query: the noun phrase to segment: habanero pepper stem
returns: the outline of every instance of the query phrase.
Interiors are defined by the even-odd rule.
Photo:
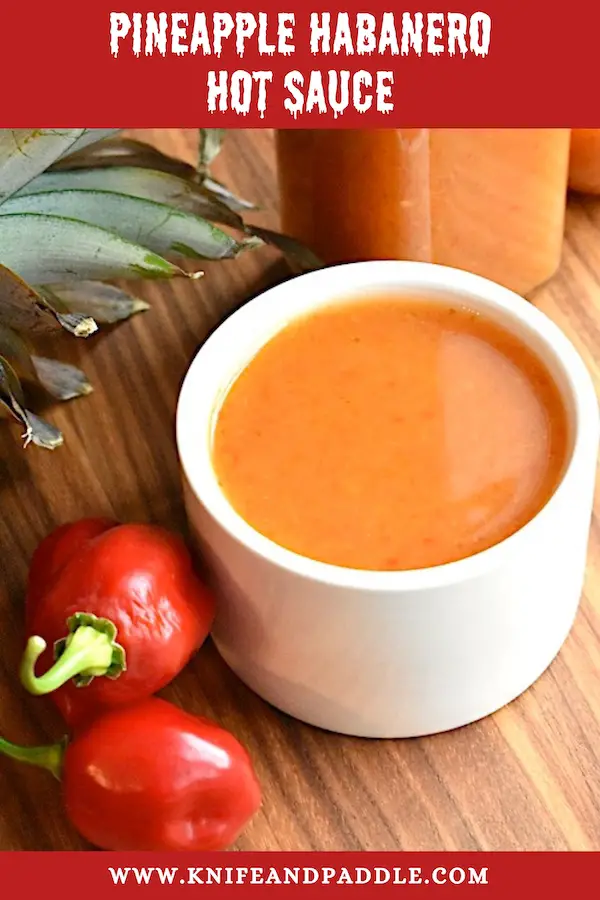
[[[13,759],[19,762],[45,769],[51,773],[60,782],[65,744],[61,743],[45,746],[25,747],[11,743],[4,738],[0,738],[0,754]]]
[[[67,638],[54,644],[56,660],[51,668],[40,676],[35,676],[35,664],[47,647],[46,640],[36,635],[31,636],[27,643],[20,669],[20,676],[22,684],[31,694],[40,695],[51,693],[72,679],[80,687],[89,684],[93,677],[104,676],[115,679],[126,669],[125,651],[116,641],[117,629],[111,621],[88,614],[78,613],[68,620],[69,633]]]
[[[26,604],[26,648],[20,670],[22,685],[33,694],[51,696],[69,727],[83,724],[109,708],[132,704],[161,690],[181,671],[209,634],[215,614],[215,597],[194,571],[193,560],[181,537],[157,526],[131,523],[123,525],[93,518],[64,526],[49,535],[38,548],[32,561]]]

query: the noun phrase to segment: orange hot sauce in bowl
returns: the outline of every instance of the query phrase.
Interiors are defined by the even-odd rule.
[[[242,372],[227,393],[217,417],[212,448],[213,466],[222,489],[234,509],[255,529],[278,544],[305,557],[347,568],[370,570],[407,570],[436,566],[473,555],[507,538],[537,514],[557,488],[567,455],[568,435],[567,419],[560,393],[546,367],[527,346],[489,318],[448,302],[383,296],[327,307],[293,322],[268,342]]]

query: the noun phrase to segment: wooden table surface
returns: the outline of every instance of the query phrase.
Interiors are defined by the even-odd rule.
[[[209,644],[164,694],[195,712],[217,718],[248,746],[264,787],[264,806],[237,844],[238,849],[325,850],[481,850],[600,850],[600,501],[597,497],[586,584],[576,625],[558,658],[532,689],[489,719],[451,733],[420,739],[378,742],[330,735],[279,714],[247,690],[228,670]],[[67,434],[65,446],[54,454],[31,448],[21,453],[15,428],[0,427],[0,732],[18,742],[42,742],[61,734],[60,723],[48,701],[26,697],[16,678],[22,643],[23,591],[29,558],[37,542],[59,523],[82,516],[104,514],[127,520],[152,521],[186,531],[172,427],[178,387],[190,358],[211,327],[230,309],[287,272],[274,252],[260,250],[237,261],[208,266],[203,282],[154,283],[140,288],[153,310],[89,341],[61,340],[61,356],[82,365],[95,386],[95,394],[52,411],[52,418]],[[564,257],[560,273],[532,299],[574,339],[600,387],[600,201],[575,199],[570,201]],[[0,760],[0,849],[69,849],[86,847],[62,816],[58,786],[49,775]],[[215,171],[241,194],[260,202],[265,211],[255,221],[276,226],[276,194],[271,136],[267,131],[232,133]],[[194,132],[158,131],[147,134],[168,152],[193,158]]]

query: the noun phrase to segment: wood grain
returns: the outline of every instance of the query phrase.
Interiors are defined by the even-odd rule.
[[[575,627],[558,659],[531,690],[491,718],[452,733],[416,740],[375,742],[335,736],[303,725],[271,709],[236,680],[209,645],[164,694],[195,712],[217,717],[249,746],[264,786],[264,807],[237,844],[240,849],[387,849],[600,850],[600,495],[592,530],[586,586]],[[109,514],[125,520],[150,520],[186,532],[173,437],[173,417],[179,384],[193,352],[219,319],[248,296],[286,275],[286,268],[271,251],[259,251],[234,262],[210,266],[202,283],[150,284],[140,290],[153,309],[116,330],[87,342],[62,340],[60,354],[84,367],[95,387],[94,396],[54,410],[51,417],[68,434],[65,447],[52,455],[32,448],[22,454],[13,428],[0,428],[0,731],[16,741],[41,741],[60,735],[60,724],[48,702],[26,697],[15,678],[22,645],[23,589],[29,558],[37,542],[56,524],[87,514]],[[532,299],[574,339],[600,388],[600,200],[570,200],[564,257],[560,273]],[[0,766],[0,849],[71,849],[85,846],[61,815],[59,789],[49,776],[5,761]],[[268,131],[232,133],[217,173],[241,193],[260,202],[266,212],[255,221],[276,226],[276,195],[271,137]],[[194,132],[163,131],[150,134],[166,151],[193,158]]]

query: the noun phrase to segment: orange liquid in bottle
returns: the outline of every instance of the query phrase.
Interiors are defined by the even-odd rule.
[[[593,194],[600,194],[600,129],[573,129],[571,137],[571,147],[569,181],[569,186],[576,191]]]
[[[480,274],[523,294],[550,278],[560,263],[567,187],[570,133],[568,129],[388,129],[384,130],[290,130],[277,132],[276,139],[281,200],[282,229],[307,244],[327,263],[372,259],[410,259],[440,263]]]

